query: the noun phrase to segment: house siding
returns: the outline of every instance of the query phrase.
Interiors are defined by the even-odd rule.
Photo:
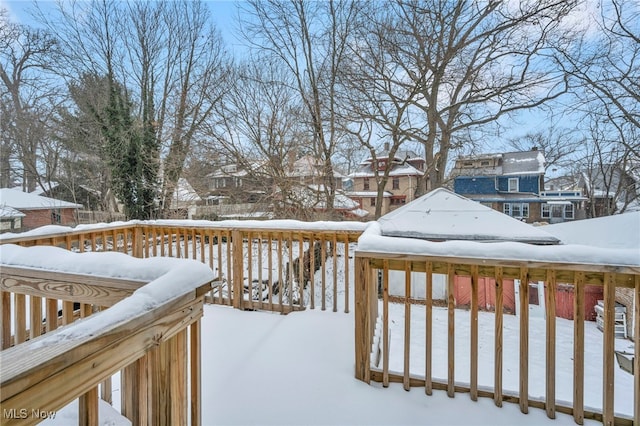
[[[67,226],[72,226],[76,225],[75,208],[67,208],[65,209],[50,209],[28,210],[21,210],[25,215],[22,222],[22,229],[26,231],[32,229],[42,226],[53,224]],[[60,218],[59,222],[53,220],[52,215],[54,213],[58,214]]]
[[[500,192],[508,192],[509,187],[508,186],[509,179],[517,178],[519,182],[519,190],[516,192],[525,193],[532,193],[539,194],[540,190],[539,183],[539,177],[536,175],[529,176],[499,176],[497,179],[497,187]]]
[[[496,185],[496,181],[494,177],[475,176],[460,176],[455,178],[454,183],[454,192],[461,194],[467,194],[471,195],[476,194],[497,194]]]

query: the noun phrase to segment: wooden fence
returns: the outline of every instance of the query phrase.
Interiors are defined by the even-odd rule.
[[[485,259],[432,257],[426,256],[357,252],[355,269],[356,377],[368,383],[372,380],[380,382],[386,387],[391,382],[403,383],[404,389],[421,386],[428,395],[435,389],[446,390],[451,398],[457,392],[468,392],[473,401],[480,397],[491,397],[499,407],[505,401],[519,404],[522,412],[527,414],[529,406],[545,409],[549,418],[554,418],[556,412],[572,414],[577,424],[583,424],[583,419],[596,419],[607,425],[640,425],[640,375],[635,374],[633,392],[628,397],[634,399],[633,419],[614,416],[614,327],[615,287],[633,288],[636,300],[640,300],[640,268],[632,267],[512,261]],[[602,412],[586,410],[584,406],[585,348],[584,331],[584,290],[586,285],[603,285],[604,300]],[[556,401],[556,336],[555,289],[558,283],[574,283],[574,303],[573,404],[569,406]],[[545,399],[538,400],[529,396],[529,282],[544,282],[546,300]],[[519,393],[512,395],[503,393],[503,283],[504,279],[514,279],[519,285],[520,308],[519,323]],[[494,332],[494,384],[492,389],[481,388],[478,384],[479,333],[478,328],[478,277],[496,277],[496,302]],[[456,313],[453,287],[456,276],[470,277],[471,282],[469,384],[456,383],[455,370]],[[402,372],[390,372],[389,367],[389,274],[391,270],[404,272],[405,293],[404,302],[404,366]],[[447,310],[447,356],[446,381],[433,380],[433,276],[436,272],[447,276],[446,302]],[[412,305],[410,297],[412,286],[423,286],[425,290],[425,314],[424,359],[411,359],[411,333]],[[636,302],[634,330],[636,352],[635,371],[639,371],[640,361],[637,352],[640,347],[640,311]],[[423,365],[424,375],[410,375],[410,363]],[[424,281],[412,282],[412,271],[424,273]],[[378,294],[379,286],[382,292],[381,312],[379,312]],[[381,367],[375,362],[381,358]]]
[[[160,279],[147,284],[140,281],[3,265],[0,275],[2,350],[0,354],[0,380],[2,407],[2,424],[33,424],[79,398],[79,425],[98,425],[98,397],[112,403],[112,376],[121,370],[122,414],[136,424],[201,424],[200,377],[200,322],[205,294],[211,291],[210,280],[203,279],[181,286],[180,292],[148,309],[132,293],[144,285],[152,294]],[[86,318],[82,323],[73,323],[77,318]]]

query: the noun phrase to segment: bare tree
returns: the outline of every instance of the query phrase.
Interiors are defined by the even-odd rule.
[[[49,123],[55,102],[47,76],[48,64],[55,54],[57,47],[55,39],[47,32],[12,23],[3,12],[0,17],[0,96],[2,100],[0,108],[0,128],[2,132],[0,172],[2,186],[10,186],[12,172],[20,176],[24,190],[32,191],[38,186],[43,186],[42,174],[54,174],[57,156],[48,151],[54,146],[50,138]],[[12,160],[19,164],[20,170],[12,164]],[[45,157],[49,163],[44,162]]]
[[[359,3],[349,1],[343,2],[334,1],[318,2],[302,0],[289,0],[285,1],[271,0],[264,1],[250,0],[243,7],[250,17],[241,23],[244,34],[247,40],[260,54],[280,62],[294,79],[294,86],[303,104],[302,122],[307,126],[314,153],[323,163],[324,187],[328,211],[333,209],[335,193],[335,184],[333,160],[338,145],[345,135],[339,125],[338,105],[339,71],[346,60],[347,46],[359,7]]]
[[[182,171],[189,150],[210,117],[223,89],[226,71],[226,59],[220,35],[209,23],[209,9],[202,1],[150,2],[122,2],[103,0],[95,2],[60,2],[57,16],[40,16],[41,21],[56,29],[68,66],[59,70],[72,80],[83,74],[106,75],[122,86],[128,99],[132,99],[141,128],[143,140],[156,145],[155,154],[150,151],[144,167],[148,168],[149,184],[155,186],[161,216],[170,208],[170,200]],[[152,176],[160,167],[162,161],[161,180]]]
[[[443,184],[450,151],[461,147],[471,139],[472,133],[489,125],[496,125],[501,117],[523,110],[538,107],[566,92],[567,86],[564,75],[550,66],[550,61],[543,60],[551,49],[550,39],[559,29],[559,23],[575,3],[558,0],[510,2],[488,2],[428,0],[396,0],[380,11],[376,18],[370,20],[373,31],[381,31],[385,60],[389,64],[385,74],[377,76],[406,93],[405,97],[420,114],[410,113],[411,125],[402,129],[404,139],[420,142],[424,148],[427,169],[417,195]]]
[[[520,151],[527,151],[533,149],[539,149],[544,153],[545,159],[545,170],[554,169],[564,169],[568,170],[573,163],[579,156],[580,148],[584,141],[579,138],[574,129],[561,128],[551,125],[543,130],[532,131],[520,137],[512,138],[508,141],[508,147]]]
[[[249,60],[246,64],[236,66],[233,86],[218,105],[217,114],[222,120],[211,132],[217,146],[231,162],[235,163],[246,174],[245,181],[254,183],[245,187],[263,192],[265,201],[279,201],[274,205],[276,216],[285,217],[305,210],[295,197],[294,184],[289,177],[291,163],[300,155],[314,151],[307,140],[300,121],[302,106],[295,91],[292,87],[293,81],[286,79],[287,74],[280,65],[258,60]],[[278,200],[273,199],[277,193]]]

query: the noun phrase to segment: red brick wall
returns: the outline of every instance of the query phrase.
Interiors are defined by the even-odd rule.
[[[41,226],[55,224],[67,226],[73,226],[76,224],[75,215],[75,209],[71,208],[65,209],[55,209],[54,212],[59,212],[61,222],[57,223],[52,220],[52,209],[30,210],[21,210],[26,216],[22,219],[23,230],[30,230]]]

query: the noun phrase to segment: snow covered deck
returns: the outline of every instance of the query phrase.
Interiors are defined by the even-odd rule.
[[[606,311],[610,310],[614,288],[621,287],[640,293],[640,265],[631,249],[620,247],[589,251],[586,246],[536,246],[527,257],[527,243],[432,242],[396,237],[387,242],[375,226],[350,223],[248,222],[161,221],[85,227],[73,230],[56,228],[54,234],[38,231],[33,234],[0,238],[2,244],[57,245],[71,251],[118,251],[169,265],[167,257],[187,258],[213,272],[212,278],[227,283],[223,290],[208,296],[210,301],[238,308],[204,307],[216,320],[204,329],[205,337],[225,336],[205,341],[203,352],[210,372],[203,378],[204,424],[231,423],[291,424],[296,423],[371,424],[444,422],[466,424],[491,412],[486,424],[505,424],[535,422],[569,413],[579,422],[592,418],[605,423],[638,424],[638,375],[626,390],[633,402],[633,413],[616,401],[623,392],[612,352],[619,345],[611,333],[611,318],[605,318],[598,382],[602,384],[602,391],[585,386],[585,376],[593,374],[585,343],[585,323],[577,319],[571,326],[576,344],[569,349],[564,345],[566,328],[555,321],[553,291],[546,292],[546,318],[541,322],[526,308],[515,317],[503,315],[501,308],[488,315],[490,326],[482,326],[485,316],[473,303],[469,310],[457,309],[449,291],[440,308],[428,296],[419,304],[408,296],[400,306],[388,302],[388,271],[401,271],[404,286],[429,288],[431,274],[470,276],[476,283],[479,276],[520,279],[520,283],[541,282],[551,289],[560,282],[574,283],[579,307],[581,287],[592,282],[604,287]],[[27,256],[22,266],[43,266],[59,270],[57,265],[65,264],[75,272],[86,272],[74,263],[60,262],[56,256]],[[356,328],[356,377],[366,382],[379,381],[393,389],[384,391],[353,380],[353,332]],[[285,312],[311,308],[315,302],[316,311],[295,312],[287,316],[241,312],[244,308]],[[306,415],[314,395],[318,401],[312,407],[337,407],[328,414]],[[493,409],[504,402],[517,402],[529,416],[517,417],[517,405]],[[408,413],[381,413],[381,406],[405,407]],[[15,313],[2,309],[3,334]],[[1,299],[25,302],[5,288]],[[574,372],[554,360],[570,356]],[[522,285],[520,306],[528,306],[527,287]],[[237,316],[261,319],[241,327]],[[639,315],[634,316],[635,344],[638,348]],[[392,382],[402,382],[402,388],[421,387],[408,395]],[[565,401],[566,385],[570,382],[572,401]],[[542,392],[533,375],[545,378]],[[128,269],[108,267],[109,275]],[[101,262],[94,260],[91,269],[101,270]],[[354,390],[348,396],[333,387]],[[423,280],[412,279],[412,273],[423,273]],[[378,300],[378,284],[382,284],[382,301]],[[359,249],[356,253],[354,241],[361,235]],[[330,314],[317,311],[326,310],[350,312]],[[513,374],[517,382],[520,389],[512,389]],[[447,413],[433,408],[441,402]],[[272,366],[275,374],[260,374]],[[589,262],[576,262],[587,253]],[[86,253],[97,258],[108,253]],[[594,399],[603,401],[602,406],[593,406]],[[513,356],[519,371],[512,371]],[[443,398],[444,390],[456,398]],[[494,362],[484,364],[485,354]],[[424,398],[425,390],[436,398]],[[491,329],[489,342],[482,340]],[[519,337],[514,349],[513,334]],[[471,417],[461,411],[478,413]],[[468,372],[458,371],[466,364]],[[306,397],[293,400],[293,394]]]

